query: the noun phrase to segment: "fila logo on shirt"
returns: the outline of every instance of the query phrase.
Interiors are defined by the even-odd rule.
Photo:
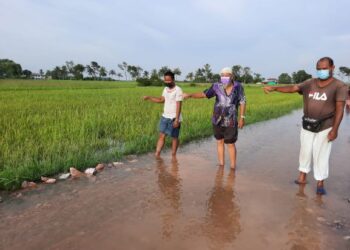
[[[311,98],[315,100],[317,100],[326,101],[327,100],[327,96],[326,93],[320,94],[322,93],[316,92],[310,92],[309,94],[309,98]]]

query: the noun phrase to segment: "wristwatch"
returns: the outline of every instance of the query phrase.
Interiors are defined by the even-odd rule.
[[[243,115],[239,116],[244,119],[247,118]]]

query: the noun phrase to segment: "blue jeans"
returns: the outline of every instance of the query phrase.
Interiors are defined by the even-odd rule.
[[[177,138],[179,137],[180,129],[180,124],[179,127],[175,128],[173,126],[174,119],[166,118],[162,116],[160,120],[159,126],[159,130],[160,132],[172,137]]]

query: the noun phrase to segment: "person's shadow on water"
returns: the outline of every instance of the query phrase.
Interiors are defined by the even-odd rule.
[[[233,242],[241,231],[240,218],[240,209],[237,203],[234,190],[235,171],[229,170],[230,171],[226,179],[226,183],[224,183],[224,167],[219,167],[216,174],[215,180],[215,184],[209,194],[209,198],[207,202],[207,212],[205,218],[205,222],[203,230],[210,243],[210,249],[222,249],[225,245]]]
[[[162,200],[164,200],[163,207],[161,217],[162,223],[162,230],[163,238],[170,239],[174,231],[174,225],[177,218],[181,212],[181,191],[182,181],[179,175],[179,165],[177,160],[174,156],[172,159],[170,168],[165,164],[162,158],[157,158],[157,174],[158,178],[157,181],[159,189],[162,195]]]

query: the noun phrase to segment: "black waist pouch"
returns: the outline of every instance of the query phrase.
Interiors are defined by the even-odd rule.
[[[309,131],[312,132],[316,133],[320,131],[325,120],[332,118],[334,115],[334,113],[332,113],[321,119],[316,119],[305,116],[302,117],[302,125],[304,129]]]

